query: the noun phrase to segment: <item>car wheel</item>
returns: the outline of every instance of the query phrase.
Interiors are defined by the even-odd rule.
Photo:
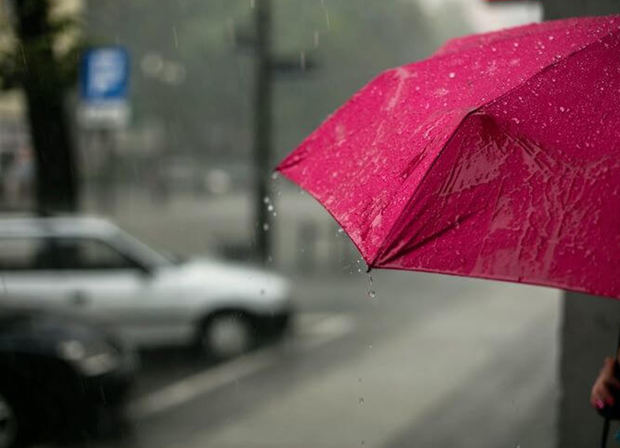
[[[251,349],[255,345],[255,340],[251,317],[243,313],[233,312],[226,312],[213,315],[206,319],[201,328],[199,343],[201,349],[208,357],[219,360],[232,358],[240,355]]]
[[[17,446],[19,429],[18,419],[16,410],[8,399],[4,395],[0,394],[0,448],[12,448]]]

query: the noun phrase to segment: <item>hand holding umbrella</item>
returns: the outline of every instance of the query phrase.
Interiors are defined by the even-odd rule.
[[[607,418],[616,419],[620,418],[620,381],[618,378],[620,367],[618,363],[618,357],[619,353],[616,358],[610,357],[605,358],[603,366],[598,376],[593,385],[591,393],[590,402],[593,407],[603,416]]]

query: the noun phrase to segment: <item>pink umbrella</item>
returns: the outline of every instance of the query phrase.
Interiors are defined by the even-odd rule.
[[[450,41],[430,58],[381,73],[331,116],[277,167],[279,171],[317,198],[353,240],[370,268],[415,270],[545,285],[620,299],[620,106],[620,16],[547,22]]]

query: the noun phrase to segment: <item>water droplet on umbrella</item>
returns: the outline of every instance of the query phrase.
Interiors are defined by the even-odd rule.
[[[456,75],[454,72],[450,72],[448,76],[449,76],[449,78],[453,79],[457,76]]]
[[[565,112],[567,110],[562,106],[560,106],[559,109],[561,112]]]

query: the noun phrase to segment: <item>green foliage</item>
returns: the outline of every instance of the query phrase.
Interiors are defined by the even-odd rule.
[[[0,18],[0,40],[5,43],[0,52],[0,90],[10,90],[22,87],[27,70],[45,72],[47,67],[40,66],[40,62],[36,55],[50,48],[53,54],[55,69],[59,76],[55,88],[69,88],[76,84],[79,64],[79,56],[86,44],[80,37],[83,26],[81,18],[72,15],[56,16],[47,17],[46,31],[44,34],[31,38],[28,43],[28,52],[30,57],[26,57],[24,48],[15,37],[15,31],[11,25],[12,20],[6,14],[11,8],[5,8]],[[42,2],[46,2],[45,8],[49,10],[50,4],[49,0],[31,0],[25,2],[27,8],[32,9],[42,7]]]

